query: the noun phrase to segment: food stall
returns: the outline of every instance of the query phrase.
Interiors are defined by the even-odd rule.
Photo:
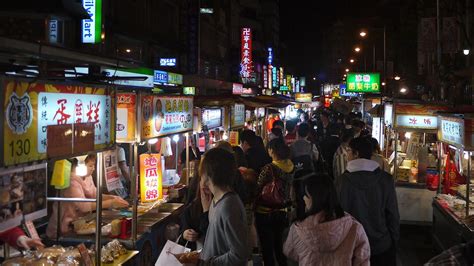
[[[439,162],[441,172],[438,185],[438,194],[433,201],[433,220],[432,231],[435,247],[438,251],[442,251],[459,244],[468,242],[470,240],[474,239],[474,220],[472,180],[472,158],[474,155],[474,114],[470,113],[452,114],[443,113],[439,114],[438,133],[439,156],[443,159]]]
[[[395,102],[393,106],[393,135],[392,146],[394,150],[389,159],[389,167],[395,179],[396,187],[401,223],[429,224],[432,220],[432,210],[431,205],[432,199],[436,194],[433,188],[427,185],[427,180],[431,180],[438,175],[437,167],[438,163],[437,147],[436,143],[437,139],[436,135],[438,124],[438,120],[435,112],[449,109],[445,106],[430,105],[412,102]]]
[[[103,154],[108,152],[115,142],[115,89],[109,86],[93,86],[69,83],[53,83],[39,80],[17,79],[4,79],[0,80],[2,89],[1,100],[4,105],[5,116],[1,116],[4,150],[0,158],[2,209],[3,216],[0,222],[0,230],[5,230],[22,224],[29,236],[34,237],[42,236],[42,232],[48,213],[48,203],[54,202],[56,207],[66,202],[101,202],[100,184],[104,173]],[[66,263],[63,265],[78,265],[75,263],[90,263],[94,260],[96,265],[100,265],[102,256],[111,257],[111,263],[121,263],[131,259],[136,255],[136,251],[126,249],[116,240],[103,238],[101,234],[102,226],[101,215],[93,215],[90,225],[97,234],[88,236],[87,241],[77,240],[77,245],[70,247],[53,246],[24,256],[13,252],[8,252],[10,248],[4,248],[4,257],[17,256],[9,259],[4,264],[28,264],[51,265],[55,263]],[[96,181],[97,185],[97,197],[89,199],[60,197],[58,192],[49,190],[51,184],[60,189],[69,187],[70,168],[64,167],[67,161],[62,159],[84,155],[89,152],[98,153]],[[42,238],[47,245],[61,242]],[[96,204],[95,213],[101,213],[102,208],[101,204]]]

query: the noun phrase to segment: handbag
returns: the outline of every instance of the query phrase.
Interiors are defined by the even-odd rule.
[[[168,239],[160,254],[155,264],[155,266],[180,266],[182,265],[175,256],[175,254],[179,254],[191,251],[187,248],[169,240]]]
[[[280,209],[285,207],[286,200],[285,197],[284,180],[275,177],[273,167],[274,166],[270,165],[270,170],[272,177],[272,181],[266,184],[263,188],[261,193],[259,202],[265,207],[269,207],[275,209]]]

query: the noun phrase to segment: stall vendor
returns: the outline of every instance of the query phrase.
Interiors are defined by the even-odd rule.
[[[25,235],[24,231],[20,228],[18,227],[14,227],[14,228],[1,232],[0,233],[0,241],[3,242],[7,243],[11,246],[15,248],[21,248],[29,250],[31,248],[36,248],[36,249],[45,247],[44,246],[44,245],[40,239],[33,239]]]
[[[86,157],[85,162],[87,168],[87,172],[85,176],[80,176],[76,174],[76,168],[78,164],[78,160],[73,158],[71,169],[71,174],[70,187],[61,192],[62,197],[69,198],[88,198],[92,199],[96,198],[96,187],[93,182],[92,175],[95,170],[96,160],[96,154],[91,154]],[[61,234],[72,231],[72,222],[96,209],[96,202],[66,202],[61,203],[60,224],[60,230]],[[104,194],[102,204],[103,208],[123,208],[128,207],[129,203],[118,196]],[[48,224],[46,235],[51,239],[56,238],[58,229],[57,230],[58,222],[58,206],[56,202],[53,206],[53,211]]]

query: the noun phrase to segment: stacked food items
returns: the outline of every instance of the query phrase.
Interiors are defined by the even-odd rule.
[[[102,247],[101,252],[101,262],[104,263],[112,263],[119,257],[127,253],[127,251],[123,246],[118,240],[113,240],[106,245]]]
[[[39,265],[44,266],[78,266],[83,265],[79,251],[77,248],[71,247],[65,248],[61,246],[52,246],[41,250],[33,251],[27,253],[22,257],[17,257],[6,260],[2,265],[9,266],[21,266],[19,265],[35,266]],[[94,252],[92,250],[88,250],[89,255],[93,261]]]

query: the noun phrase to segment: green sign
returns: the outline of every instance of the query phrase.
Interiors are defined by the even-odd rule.
[[[380,93],[380,73],[347,73],[347,85],[346,92],[369,93]]]
[[[195,95],[196,88],[194,87],[183,87],[183,94],[186,95]]]
[[[280,86],[280,89],[278,90],[283,91],[289,91],[289,90],[288,86]]]
[[[182,85],[183,83],[183,76],[180,74],[179,74],[168,72],[168,83],[171,84],[178,85]]]

